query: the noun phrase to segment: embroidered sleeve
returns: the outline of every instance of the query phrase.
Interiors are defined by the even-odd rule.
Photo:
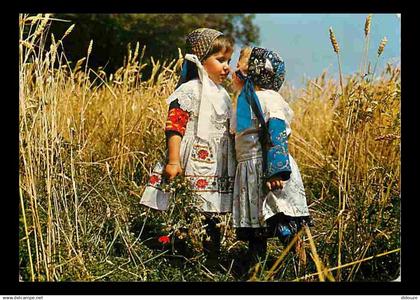
[[[191,113],[198,114],[200,94],[201,84],[200,80],[191,80],[181,85],[171,94],[167,100],[168,104],[176,100],[178,100],[179,105],[182,110],[186,111]]]
[[[167,135],[171,132],[173,132],[177,133],[182,136],[185,134],[186,127],[189,117],[189,113],[179,107],[176,102],[173,103],[176,105],[171,105],[169,109],[168,115],[166,123],[165,131]]]
[[[267,178],[275,177],[279,177],[283,180],[289,180],[291,172],[291,168],[289,159],[288,142],[286,128],[286,121],[276,118],[270,118],[268,124],[269,133],[273,142],[274,146],[267,150],[267,170],[266,174]]]

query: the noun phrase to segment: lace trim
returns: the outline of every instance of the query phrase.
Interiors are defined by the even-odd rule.
[[[195,114],[193,115],[198,115],[199,107],[200,91],[201,85],[198,80],[192,80],[183,84],[179,87],[171,94],[167,100],[167,104],[169,104],[173,101],[177,99],[181,109],[189,112]]]

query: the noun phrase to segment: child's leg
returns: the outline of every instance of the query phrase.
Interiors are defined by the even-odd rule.
[[[249,241],[249,243],[248,254],[252,264],[258,263],[257,262],[265,259],[267,251],[267,238],[265,237],[252,237]]]
[[[220,253],[221,241],[221,234],[220,229],[216,225],[221,221],[212,214],[206,213],[204,214],[205,218],[202,224],[206,226],[205,229],[209,240],[206,240],[206,237],[204,238],[203,243],[204,252],[208,259],[218,259]]]

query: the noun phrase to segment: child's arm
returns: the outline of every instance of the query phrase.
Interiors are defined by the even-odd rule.
[[[173,101],[170,105],[167,119],[166,124],[165,132],[167,140],[168,154],[168,161],[165,167],[164,172],[167,178],[172,179],[182,172],[180,157],[180,147],[183,135],[184,135],[186,127],[189,117],[189,113],[181,109],[178,101]]]
[[[268,149],[267,150],[266,158],[267,162],[267,170],[266,174],[267,178],[267,186],[269,190],[277,189],[278,188],[282,189],[284,181],[288,180],[290,178],[291,170],[289,158],[288,143],[286,129],[286,124],[284,120],[277,118],[270,118],[268,122],[268,130],[272,141],[274,146]]]
[[[166,175],[170,180],[177,176],[177,175],[182,173],[182,170],[180,160],[180,146],[182,138],[180,135],[174,134],[169,137],[167,144],[168,144],[168,162],[166,166],[164,172],[165,170]]]

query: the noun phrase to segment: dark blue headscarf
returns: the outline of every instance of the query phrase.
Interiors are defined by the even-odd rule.
[[[257,117],[261,124],[262,109],[258,98],[254,89],[254,84],[264,89],[279,91],[284,81],[285,73],[285,64],[281,57],[275,52],[262,48],[256,47],[252,49],[248,64],[248,75],[246,76],[239,71],[235,73],[240,79],[245,81],[244,85],[238,98],[237,105],[237,132],[240,132],[250,127],[251,127],[251,107],[253,106],[258,109]]]

